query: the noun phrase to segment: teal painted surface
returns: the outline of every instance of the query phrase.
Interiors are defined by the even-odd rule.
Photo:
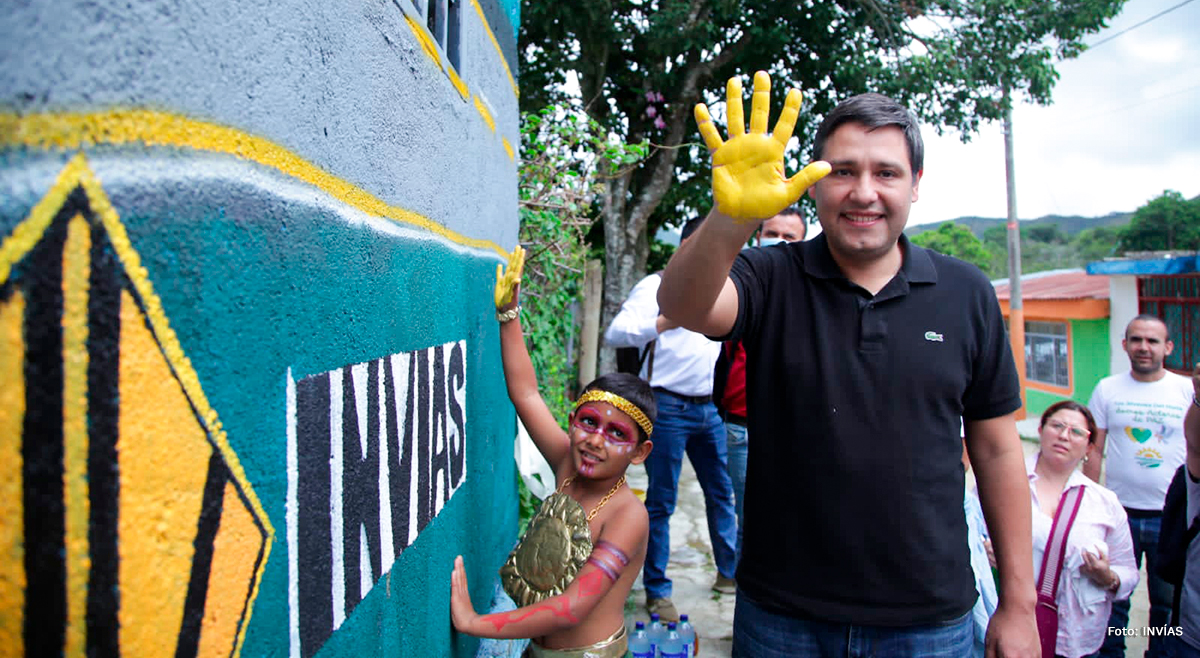
[[[518,32],[520,20],[520,4],[519,0],[499,0],[508,18],[513,31],[514,38],[518,37]]]
[[[1073,393],[1069,398],[1086,405],[1096,384],[1108,374],[1109,353],[1108,336],[1109,319],[1105,318],[1094,320],[1070,320]],[[1037,418],[1052,404],[1068,398],[1064,396],[1027,387],[1026,392],[1027,418]]]
[[[491,292],[499,254],[488,248],[469,248],[405,224],[373,217],[277,170],[223,153],[237,146],[226,142],[211,152],[125,142],[115,146],[88,141],[83,150],[128,233],[172,327],[275,533],[241,648],[241,656],[314,655],[295,646],[289,568],[288,384],[311,376],[461,340],[465,346],[466,480],[413,543],[402,551],[339,628],[326,638],[315,655],[474,656],[478,642],[450,630],[449,575],[455,555],[464,555],[476,608],[485,611],[495,590],[499,568],[515,540],[517,505],[512,449],[516,418],[505,394]],[[501,58],[473,8],[464,4],[458,74],[472,96],[485,99],[495,124],[490,126],[416,41],[399,4],[387,2],[344,7],[311,0],[254,3],[223,0],[201,4],[100,0],[32,0],[14,5],[0,28],[0,115],[23,118],[147,109],[264,140],[380,202],[418,215],[460,235],[511,249],[517,237],[516,166],[501,143],[519,144],[517,100]],[[0,151],[0,242],[10,237],[76,151],[43,151],[7,134],[17,145]],[[482,0],[514,76],[519,3],[513,0]],[[123,646],[123,654],[159,653],[161,647]],[[173,643],[175,629],[156,629],[154,642]],[[36,340],[55,331],[53,321],[25,339]],[[297,565],[304,573],[330,567],[310,561]],[[300,633],[321,621],[299,616]]]
[[[196,158],[185,155],[139,163],[136,153],[94,158],[93,163],[202,386],[276,531],[241,655],[287,655],[289,647],[286,396],[289,369],[294,379],[393,354],[460,340],[466,341],[466,481],[321,649],[320,656],[399,655],[474,655],[476,640],[452,633],[449,617],[449,575],[455,555],[464,554],[476,606],[485,609],[493,594],[499,568],[515,539],[517,504],[512,452],[515,418],[504,388],[492,298],[496,253],[459,247],[383,220],[373,220],[309,190],[309,199],[295,200],[300,186],[280,175],[250,184],[256,167],[225,158]],[[46,190],[20,177],[21,166],[53,173],[66,157],[7,153],[0,171],[0,239],[9,235]],[[153,185],[138,184],[139,173],[155,180]],[[193,180],[197,172],[227,176]]]

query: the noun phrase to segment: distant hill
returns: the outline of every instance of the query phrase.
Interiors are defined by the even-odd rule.
[[[1023,228],[1055,224],[1069,238],[1086,229],[1102,226],[1118,226],[1127,224],[1133,216],[1133,212],[1117,212],[1099,217],[1092,217],[1049,215],[1031,220],[1022,219],[1020,223]],[[905,229],[905,233],[911,237],[929,230],[935,230],[943,224],[950,222],[966,226],[980,239],[988,228],[995,226],[1004,226],[1007,220],[1002,218],[988,218],[969,216],[956,219],[910,226]]]

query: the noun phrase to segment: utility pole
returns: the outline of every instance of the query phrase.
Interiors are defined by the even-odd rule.
[[[1003,121],[1006,165],[1007,201],[1008,216],[1007,221],[1007,245],[1010,297],[1009,334],[1016,367],[1019,377],[1022,405],[1017,414],[1017,419],[1023,419],[1026,414],[1026,397],[1025,328],[1021,284],[1021,256],[1020,233],[1016,202],[1015,171],[1013,147],[1012,111],[1010,102]],[[1005,102],[1010,101],[1007,86],[1004,91]]]

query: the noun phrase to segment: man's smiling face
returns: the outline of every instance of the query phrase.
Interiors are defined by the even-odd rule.
[[[818,216],[831,250],[836,257],[863,263],[879,260],[893,250],[907,222],[911,204],[916,201],[920,174],[914,175],[909,160],[909,151],[903,131],[899,127],[887,126],[871,130],[859,123],[851,122],[839,126],[825,142],[821,158],[832,165],[831,173],[810,188],[809,193],[816,202]]]

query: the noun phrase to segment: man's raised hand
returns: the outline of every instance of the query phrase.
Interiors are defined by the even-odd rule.
[[[518,244],[508,258],[508,267],[506,272],[501,264],[497,264],[494,295],[496,309],[501,310],[514,301],[514,294],[520,282],[525,258],[525,250]]]
[[[723,142],[704,103],[696,104],[695,116],[699,129],[712,156],[713,187],[714,199],[718,210],[742,223],[767,219],[796,202],[806,189],[831,171],[829,164],[821,161],[813,162],[791,178],[785,178],[783,159],[785,148],[792,135],[801,104],[801,93],[795,89],[789,90],[784,107],[772,135],[766,133],[769,118],[770,78],[765,71],[755,73],[749,134],[745,132],[741,80],[735,77],[727,82],[727,108],[729,141]]]

